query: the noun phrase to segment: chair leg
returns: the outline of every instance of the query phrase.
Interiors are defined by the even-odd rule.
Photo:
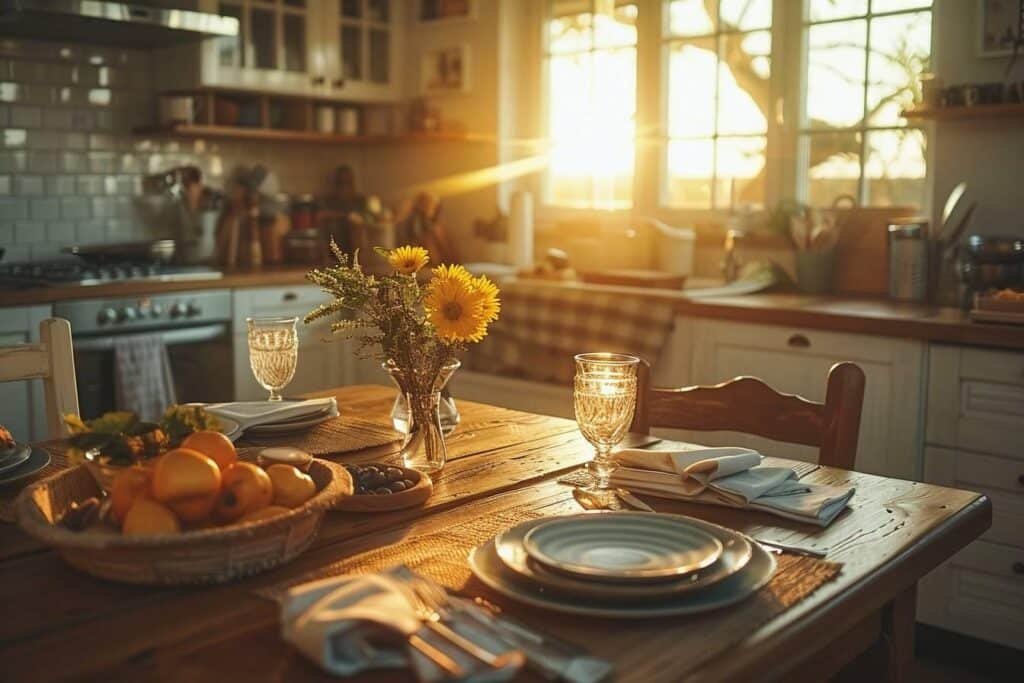
[[[894,600],[883,609],[883,638],[887,651],[887,659],[885,680],[891,683],[914,680],[914,643],[917,587],[915,583],[896,596]]]

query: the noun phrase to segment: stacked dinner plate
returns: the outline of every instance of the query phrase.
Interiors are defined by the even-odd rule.
[[[0,485],[5,485],[19,481],[39,472],[50,463],[50,457],[47,451],[40,448],[34,448],[26,444],[17,443],[12,446],[0,449]]]
[[[532,606],[566,613],[604,617],[639,618],[692,614],[721,608],[744,600],[767,583],[777,567],[773,556],[741,533],[694,518],[677,515],[636,512],[592,512],[561,517],[530,520],[505,531],[472,552],[468,561],[475,576],[494,590]]]

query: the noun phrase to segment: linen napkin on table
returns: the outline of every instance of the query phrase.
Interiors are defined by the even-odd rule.
[[[338,416],[337,402],[334,396],[303,400],[285,400],[280,402],[258,401],[246,401],[212,404],[206,404],[205,409],[209,413],[229,419],[239,424],[240,428],[244,430],[254,426],[280,423],[299,419],[321,413]]]
[[[824,527],[829,525],[844,508],[856,490],[852,487],[838,487],[801,482],[790,467],[761,467],[762,455],[750,449],[729,447],[705,447],[697,445],[663,442],[658,449],[622,449],[615,454],[619,466],[610,477],[612,485],[648,495],[765,511],[778,516]]]
[[[169,357],[161,333],[115,337],[114,344],[115,404],[119,410],[135,412],[142,420],[157,421],[168,406],[176,403],[175,390]]]
[[[369,669],[409,667],[419,680],[431,683],[444,680],[487,681],[505,681],[516,675],[517,667],[491,668],[475,659],[446,639],[424,626],[411,601],[409,590],[393,571],[377,574],[334,577],[297,586],[289,590],[283,601],[281,615],[283,638],[329,673],[340,676],[350,676]],[[512,649],[505,642],[463,620],[449,619],[446,625],[465,637],[496,654]],[[413,633],[456,661],[466,674],[457,680],[420,652],[407,645],[407,639]]]

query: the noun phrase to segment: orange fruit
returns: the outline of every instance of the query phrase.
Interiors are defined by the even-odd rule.
[[[163,502],[194,497],[215,496],[221,487],[221,472],[215,461],[199,452],[191,449],[179,448],[167,452],[159,458],[154,467],[152,484],[153,496],[156,500]]]
[[[178,519],[182,522],[189,525],[195,525],[205,521],[209,518],[217,502],[217,493],[200,496],[194,496],[165,502],[168,508],[172,510]]]
[[[153,469],[136,465],[121,470],[114,479],[110,492],[111,503],[110,512],[114,520],[119,524],[123,523],[126,515],[137,498],[150,495],[150,489]]]
[[[181,447],[197,451],[209,457],[215,461],[221,470],[223,470],[238,460],[237,452],[234,445],[228,437],[221,432],[209,430],[193,432],[182,442]]]
[[[181,531],[179,522],[171,510],[158,502],[148,498],[140,497],[132,504],[125,517],[122,530],[124,535],[141,536],[176,533]]]
[[[289,512],[289,508],[278,505],[270,505],[248,513],[236,521],[239,523],[244,523],[265,520]]]
[[[266,471],[273,485],[273,504],[290,508],[298,507],[314,496],[316,492],[316,485],[312,478],[291,465],[283,464],[275,464],[268,467]]]
[[[224,521],[233,521],[247,514],[271,504],[273,497],[273,487],[270,479],[266,472],[255,464],[244,462],[237,462],[223,471],[222,490],[216,506],[216,515]]]

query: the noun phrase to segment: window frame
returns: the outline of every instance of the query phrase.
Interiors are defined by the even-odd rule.
[[[651,130],[654,134],[645,140],[638,133],[634,147],[633,208],[609,209],[572,207],[549,203],[549,169],[539,173],[536,181],[537,211],[539,217],[548,220],[571,218],[617,219],[637,215],[649,216],[671,223],[704,226],[722,226],[730,214],[729,209],[717,208],[697,209],[666,206],[668,125],[668,52],[671,43],[681,40],[668,34],[668,0],[633,0],[638,6],[637,47],[636,131]],[[807,185],[801,161],[804,110],[806,90],[809,26],[826,22],[810,22],[807,1],[774,0],[771,31],[771,74],[769,80],[772,108],[767,124],[765,208],[771,208],[783,199],[805,198]],[[860,133],[862,150],[858,180],[858,203],[864,195],[866,131],[920,129],[927,138],[925,192],[919,210],[926,215],[930,208],[934,177],[932,161],[934,133],[933,125],[873,126],[862,120],[857,126],[846,129]],[[550,140],[549,119],[549,53],[547,23],[551,17],[551,1],[544,0],[541,14],[543,31],[540,55],[541,86],[538,129],[546,141]],[[935,7],[872,13],[870,1],[866,13],[833,21],[904,15],[924,10],[932,12],[930,60],[936,62]]]

